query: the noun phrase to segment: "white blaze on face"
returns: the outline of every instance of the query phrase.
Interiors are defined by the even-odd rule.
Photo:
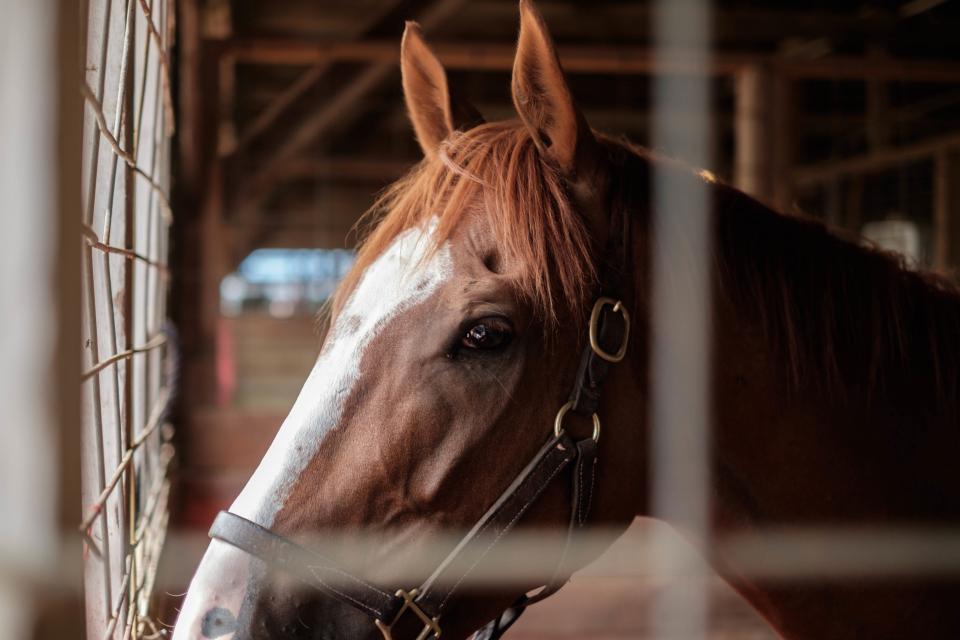
[[[291,410],[262,461],[231,508],[232,512],[269,528],[300,474],[317,453],[325,434],[339,424],[344,404],[359,378],[359,366],[366,348],[390,319],[429,297],[453,271],[449,244],[444,244],[428,259],[424,259],[431,246],[430,237],[437,225],[434,219],[428,226],[406,230],[366,270],[337,319],[321,353]],[[175,630],[174,639],[227,637],[232,633],[231,616],[237,615],[247,585],[249,556],[215,539],[210,545],[193,579]],[[227,620],[221,628],[207,613],[218,608]]]

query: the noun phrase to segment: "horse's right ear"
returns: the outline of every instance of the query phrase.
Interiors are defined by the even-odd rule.
[[[483,122],[483,118],[473,106],[456,98],[450,91],[445,71],[440,62],[424,40],[420,27],[416,22],[407,21],[401,45],[401,61],[402,81],[407,108],[418,140],[425,154],[430,157],[436,153],[441,142],[456,130],[465,130]]]

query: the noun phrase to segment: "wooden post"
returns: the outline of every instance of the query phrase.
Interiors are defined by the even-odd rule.
[[[944,148],[934,155],[934,201],[933,224],[933,247],[932,266],[936,270],[956,278],[960,264],[960,200],[957,196],[956,180],[960,177],[960,163],[958,163],[956,154]]]
[[[178,95],[178,166],[176,194],[181,202],[190,199],[203,182],[203,136],[201,119],[203,90],[201,74],[202,70],[202,44],[201,22],[197,0],[183,0],[178,3],[178,35],[177,39],[179,88]]]
[[[762,200],[768,200],[772,197],[771,180],[771,158],[769,141],[771,125],[770,100],[770,71],[759,63],[745,67],[735,75],[735,141],[734,182],[737,187],[749,194]]]
[[[887,85],[885,80],[877,78],[871,78],[866,81],[867,133],[869,147],[875,151],[885,147],[889,144],[890,135],[889,118],[889,103]],[[888,58],[881,48],[871,47],[868,53],[868,58],[881,64]]]
[[[181,97],[179,167],[176,181],[178,213],[174,230],[179,249],[176,253],[178,278],[174,280],[175,291],[171,297],[180,338],[183,376],[178,402],[182,424],[194,408],[208,404],[215,396],[215,363],[216,319],[223,260],[223,168],[216,155],[220,117],[221,97],[218,91],[207,91],[206,87],[220,87],[220,66],[217,59],[206,54],[201,44],[210,30],[223,29],[226,18],[221,12],[205,12],[196,0],[181,2],[180,46],[185,53],[180,57]]]
[[[768,138],[771,146],[771,158],[772,166],[770,178],[773,204],[780,212],[791,213],[794,207],[794,173],[796,130],[796,102],[797,84],[794,78],[781,73],[773,79],[773,108],[771,134]]]
[[[834,226],[844,226],[844,218],[842,208],[842,186],[839,180],[833,180],[825,185],[825,216],[828,224]]]
[[[845,209],[842,214],[839,224],[846,228],[858,231],[862,225],[863,215],[863,200],[865,185],[864,175],[856,174],[851,176],[850,183],[845,200]]]

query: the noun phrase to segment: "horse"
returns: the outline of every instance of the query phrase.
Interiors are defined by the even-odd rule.
[[[650,514],[650,472],[651,296],[652,172],[667,171],[676,184],[707,190],[710,300],[710,529],[715,536],[788,527],[955,526],[960,520],[960,491],[955,461],[960,441],[960,292],[948,282],[798,215],[783,215],[712,177],[591,128],[573,99],[544,20],[530,0],[520,0],[520,30],[511,84],[518,119],[489,123],[454,91],[417,25],[408,22],[400,48],[404,100],[425,158],[379,197],[372,210],[378,219],[359,249],[356,264],[336,293],[320,355],[287,419],[230,511],[219,516],[180,613],[173,638],[432,638],[499,637],[523,608],[558,587],[597,553],[567,553],[566,543],[551,551],[557,580],[452,589],[496,553],[498,543],[529,531],[608,531],[609,544],[636,517]],[[703,549],[717,570],[785,639],[960,638],[960,582],[947,576],[827,577],[787,583],[749,574],[735,556]],[[380,532],[385,542],[351,572],[309,546],[317,533],[332,530]],[[425,581],[420,589],[392,581],[404,566]],[[468,531],[462,542],[426,543],[438,531]],[[432,575],[414,559],[447,558]]]

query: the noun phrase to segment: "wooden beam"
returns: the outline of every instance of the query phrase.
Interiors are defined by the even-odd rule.
[[[298,65],[315,64],[326,61],[357,62],[396,66],[399,60],[399,43],[395,40],[373,40],[344,43],[329,43],[290,39],[245,38],[210,43],[224,55],[234,55],[242,62],[261,65]],[[616,73],[634,74],[651,73],[654,68],[651,52],[648,48],[597,46],[567,46],[559,48],[565,71],[572,73]],[[431,47],[448,69],[506,71],[512,69],[516,49],[514,43],[431,42]],[[710,72],[731,74],[743,65],[755,60],[755,56],[731,56],[719,60]],[[699,72],[679,55],[671,64],[671,70]]]
[[[891,32],[899,26],[896,13],[874,4],[866,11],[851,5],[846,10],[837,3],[837,8],[786,7],[772,3],[745,3],[737,7],[716,3],[712,13],[712,39],[717,43],[745,41],[778,43],[788,38],[848,40],[852,37]],[[649,37],[653,23],[651,2],[604,2],[600,3],[547,1],[538,6],[557,41],[573,38],[583,41],[609,41],[611,37],[635,41]],[[456,37],[471,36],[474,41],[484,34],[500,34],[514,32],[517,26],[517,3],[498,0],[471,0],[461,19],[451,27]],[[939,15],[934,24],[928,23],[919,28],[930,34],[953,34],[956,22]],[[688,3],[678,10],[693,14],[697,9],[696,3]],[[916,31],[920,25],[900,21],[899,25]]]
[[[305,120],[301,124],[265,163],[264,168],[268,174],[271,167],[280,161],[291,158],[302,149],[320,137],[346,114],[352,112],[354,106],[383,81],[391,72],[395,71],[399,53],[399,42],[391,41],[394,54],[391,60],[386,62],[368,61],[374,63],[358,75],[327,104]],[[437,0],[418,17],[422,27],[428,29],[442,22],[458,9],[466,0]],[[347,48],[359,43],[341,43]]]
[[[848,175],[854,175],[885,170],[910,162],[930,158],[940,152],[960,148],[960,133],[956,132],[936,139],[899,147],[889,148],[873,153],[818,165],[795,168],[792,173],[794,184],[805,187],[821,184]]]
[[[868,56],[832,56],[806,60],[784,59],[774,54],[746,52],[716,52],[706,69],[681,53],[657,65],[651,50],[645,47],[612,45],[608,46],[565,45],[557,47],[567,73],[588,73],[642,75],[657,73],[707,73],[715,75],[733,75],[749,65],[769,64],[774,71],[798,78],[841,80],[873,80],[951,84],[960,82],[960,64],[935,60],[878,59]],[[374,40],[333,43],[290,38],[238,38],[229,40],[209,42],[210,46],[224,55],[235,55],[240,62],[262,65],[306,65],[326,63],[333,61],[396,65],[399,58],[399,44],[394,40]],[[516,46],[512,43],[468,42],[432,42],[432,47],[448,69],[504,71],[511,70]]]

